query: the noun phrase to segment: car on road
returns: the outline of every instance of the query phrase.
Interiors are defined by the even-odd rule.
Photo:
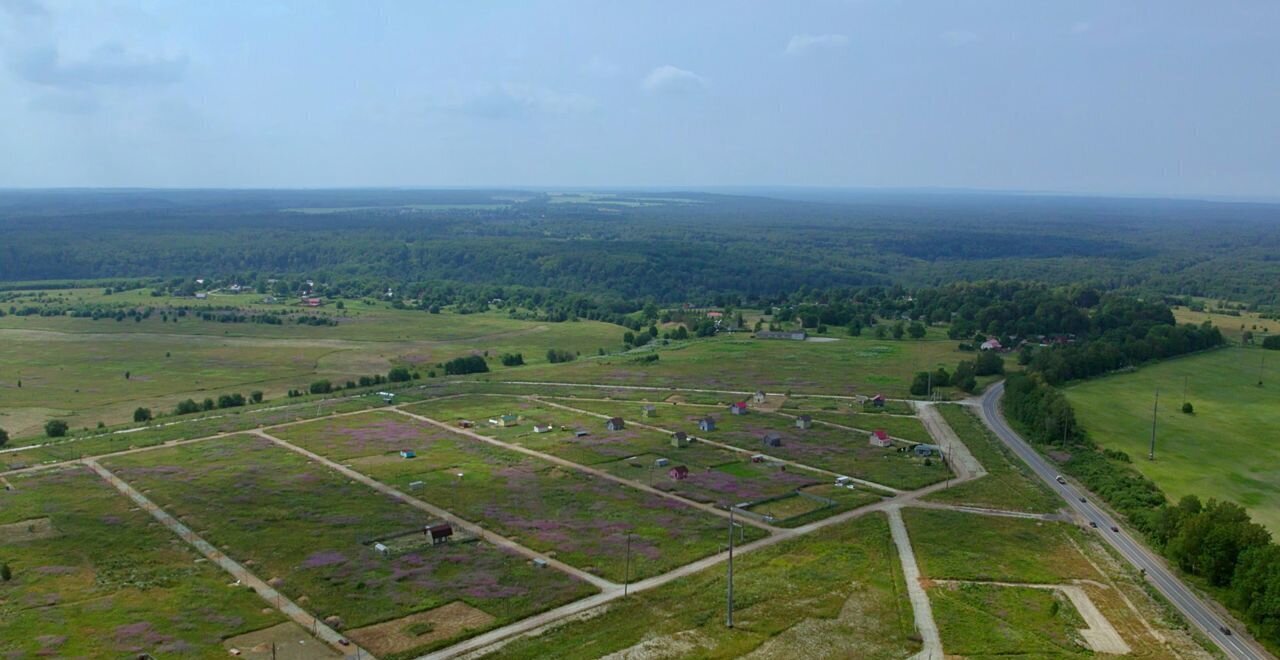
[[[1066,481],[1065,478],[1061,475],[1057,475],[1055,479],[1058,483],[1066,485]]]
[[[1089,524],[1091,528],[1097,528],[1098,526],[1097,522],[1095,521],[1090,521]]]
[[[1120,531],[1117,526],[1113,525],[1110,527],[1111,531],[1119,533],[1118,532]]]
[[[1086,498],[1082,496],[1078,498],[1081,503],[1085,503],[1086,502]]]
[[[1219,625],[1219,630],[1225,635],[1232,635],[1231,629],[1224,625]]]

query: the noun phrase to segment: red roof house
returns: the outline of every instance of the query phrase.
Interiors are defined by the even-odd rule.
[[[673,480],[685,480],[688,476],[688,467],[682,465],[670,468],[668,472],[669,477]]]

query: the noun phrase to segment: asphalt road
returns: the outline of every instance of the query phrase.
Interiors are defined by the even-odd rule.
[[[980,413],[983,420],[1009,448],[1031,467],[1036,474],[1076,512],[1086,520],[1097,524],[1097,532],[1134,566],[1144,571],[1147,579],[1191,622],[1218,645],[1229,657],[1244,660],[1260,660],[1273,657],[1242,638],[1234,623],[1228,623],[1166,568],[1163,563],[1132,537],[1101,509],[1092,503],[1093,495],[1069,484],[1062,484],[1057,481],[1058,472],[1005,422],[997,404],[1005,387],[1003,382],[991,386],[981,399]],[[1233,634],[1226,634],[1219,628],[1224,625],[1230,626]]]

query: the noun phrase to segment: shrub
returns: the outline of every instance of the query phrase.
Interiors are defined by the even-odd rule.
[[[260,403],[263,401],[264,395],[262,391],[255,390],[251,392],[250,396],[250,400],[254,403]]]
[[[483,357],[479,355],[473,355],[464,357],[455,358],[444,364],[445,375],[463,375],[473,373],[484,373],[489,371],[487,363]]]
[[[391,382],[406,382],[412,379],[412,375],[409,369],[403,366],[392,368],[388,373],[387,379]]]
[[[133,417],[134,422],[138,423],[150,421],[152,418],[152,413],[150,409],[142,407],[139,407],[134,410]]]
[[[1184,402],[1181,407],[1181,411],[1185,414],[1194,414],[1194,409],[1193,405],[1189,402]]]
[[[9,436],[7,431],[1,428],[0,429],[0,448],[6,445],[9,439]]]
[[[57,419],[52,419],[47,421],[44,426],[45,432],[48,437],[61,437],[65,436],[69,428],[67,422]]]
[[[511,367],[523,365],[524,363],[523,357],[521,353],[505,353],[500,356],[501,363],[505,366]]]
[[[200,406],[194,400],[189,398],[176,405],[175,414],[180,415],[195,413],[200,411]]]
[[[309,388],[310,394],[323,394],[332,392],[332,383],[328,380],[319,380],[310,384]]]
[[[549,349],[547,353],[547,360],[552,363],[572,362],[576,357],[572,352],[566,350],[554,349]],[[641,334],[636,339],[637,343],[636,346],[640,346],[648,342],[649,338],[648,334]]]

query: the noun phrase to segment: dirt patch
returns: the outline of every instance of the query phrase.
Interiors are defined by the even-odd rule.
[[[305,629],[294,622],[290,621],[267,628],[223,640],[224,646],[229,651],[235,650],[239,652],[238,657],[254,660],[308,660],[316,658],[341,658],[342,655],[326,644],[312,637]]]
[[[488,626],[495,620],[493,616],[460,601],[455,601],[440,607],[386,622],[348,631],[348,637],[373,654],[381,656],[404,652],[438,640],[451,638],[467,630]]]
[[[49,518],[37,518],[4,525],[0,525],[0,545],[12,544],[58,537],[61,533],[53,525]]]
[[[703,633],[697,630],[688,630],[665,636],[651,637],[625,649],[601,657],[600,660],[650,660],[662,658],[693,657],[705,655],[707,651],[714,647],[714,643]]]

